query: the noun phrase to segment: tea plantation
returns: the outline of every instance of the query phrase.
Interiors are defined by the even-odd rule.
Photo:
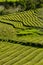
[[[26,11],[22,12],[12,13],[13,14],[0,15],[0,65],[43,65],[43,8],[38,8],[40,9]]]

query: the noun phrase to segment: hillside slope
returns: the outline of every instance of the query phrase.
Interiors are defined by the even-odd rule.
[[[43,8],[39,8],[41,9],[33,10],[32,10],[21,12],[11,14],[0,16],[0,65],[43,65],[43,12]],[[41,12],[42,14],[40,14]]]
[[[14,13],[14,14],[3,15],[3,16],[0,16],[0,28],[2,29],[0,30],[0,37],[1,39],[12,40],[14,41],[14,40],[17,41],[18,43],[23,42],[25,44],[25,43],[28,44],[28,43],[36,43],[36,46],[37,44],[42,44],[43,45],[43,19],[40,19],[40,17],[38,17],[39,15],[35,13],[35,14],[33,10],[30,10],[30,11],[20,12],[20,13]],[[3,31],[3,32],[2,31]],[[2,33],[1,32],[2,32]]]
[[[12,44],[8,42],[0,42],[0,65],[43,65],[43,48],[34,47],[30,46],[25,46],[18,44],[13,43],[15,44],[12,43]]]

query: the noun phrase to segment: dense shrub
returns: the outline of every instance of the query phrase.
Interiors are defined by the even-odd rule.
[[[5,0],[4,4],[3,4],[6,9],[10,7],[18,7],[20,4],[21,8],[21,11],[32,9],[34,9],[38,8],[43,7],[43,0],[21,0],[13,2],[10,1],[9,3],[7,0]]]
[[[43,1],[43,0],[20,0],[19,2],[23,5],[25,10],[29,9],[33,9],[37,8],[42,7]]]

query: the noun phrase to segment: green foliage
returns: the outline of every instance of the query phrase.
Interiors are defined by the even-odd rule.
[[[43,4],[43,1],[39,0],[21,0],[23,1],[20,0],[19,2],[22,1],[20,2],[24,5],[25,10],[28,9],[35,9],[43,6],[40,5]]]
[[[9,5],[10,7],[13,6],[14,7],[15,6],[15,7],[17,6],[20,5],[22,8],[20,8],[23,9],[20,11],[29,10],[29,9],[36,9],[37,8],[43,7],[43,0],[14,0],[13,2],[12,0],[5,0],[4,6],[5,6],[5,8],[9,8]],[[14,5],[15,3],[16,5]],[[10,5],[11,5],[11,6]]]

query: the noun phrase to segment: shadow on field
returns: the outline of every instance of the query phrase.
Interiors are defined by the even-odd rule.
[[[15,44],[20,44],[26,46],[30,46],[38,48],[43,48],[43,45],[42,45],[39,43],[27,42],[19,41],[13,40],[7,39],[9,40],[4,39],[0,39],[0,41],[5,42],[9,42]]]

